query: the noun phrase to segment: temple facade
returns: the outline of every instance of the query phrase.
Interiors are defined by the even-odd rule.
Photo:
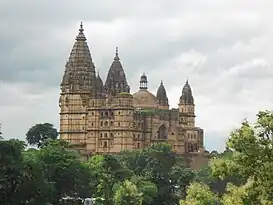
[[[192,90],[188,81],[181,87],[182,91],[178,97],[178,107],[170,109],[168,97],[163,82],[159,83],[158,89],[156,95],[148,91],[148,77],[144,74],[140,76],[139,89],[136,93],[131,94],[129,85],[127,81],[125,72],[121,63],[120,57],[117,49],[112,63],[110,67],[104,83],[99,74],[96,74],[95,66],[87,43],[82,23],[80,29],[66,65],[61,85],[61,90],[59,102],[60,110],[60,135],[61,139],[67,140],[77,149],[78,149],[83,157],[88,157],[93,154],[106,153],[117,153],[124,150],[136,150],[145,148],[157,143],[165,142],[169,143],[174,151],[178,154],[191,154],[195,156],[199,153],[204,153],[204,131],[195,125],[195,106]]]

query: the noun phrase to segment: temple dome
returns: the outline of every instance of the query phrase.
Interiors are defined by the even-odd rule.
[[[148,90],[144,89],[140,89],[139,91],[133,94],[133,103],[134,107],[139,108],[156,108],[158,107],[157,98],[151,93]]]

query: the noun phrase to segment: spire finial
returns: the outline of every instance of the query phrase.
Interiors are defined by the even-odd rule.
[[[82,20],[80,24],[79,32],[78,36],[76,38],[77,41],[86,41],[86,38],[83,32],[84,31],[83,26]]]
[[[188,78],[186,78],[186,84],[188,84]]]
[[[117,58],[118,56],[118,47],[116,47],[116,52],[115,53]]]
[[[163,85],[163,80],[161,80],[161,85]]]
[[[118,47],[116,47],[115,56],[114,60],[117,61],[119,60],[118,51]]]
[[[82,33],[84,31],[83,26],[83,22],[81,20],[80,27],[79,31]]]

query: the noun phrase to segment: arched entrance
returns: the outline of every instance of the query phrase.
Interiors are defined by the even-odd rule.
[[[163,140],[163,139],[167,139],[168,137],[168,133],[167,128],[163,123],[159,128],[157,132],[158,134],[158,139]]]

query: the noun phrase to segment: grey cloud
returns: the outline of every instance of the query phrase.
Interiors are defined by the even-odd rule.
[[[273,41],[272,40],[273,28],[269,21],[272,17],[272,1],[228,1],[222,0],[218,1],[208,0],[204,3],[196,0],[190,1],[173,0],[167,1],[144,1],[130,2],[122,0],[112,1],[82,1],[81,3],[73,1],[36,1],[32,0],[26,1],[0,1],[0,95],[5,97],[0,99],[0,111],[6,135],[11,136],[18,136],[25,132],[32,124],[42,121],[50,121],[58,126],[58,105],[59,85],[64,69],[65,62],[68,58],[78,27],[79,21],[83,20],[86,34],[95,64],[104,79],[113,58],[115,46],[120,46],[120,56],[130,84],[137,91],[139,77],[143,72],[147,72],[149,79],[149,88],[155,92],[162,78],[167,89],[170,101],[175,107],[186,78],[189,78],[196,99],[198,124],[206,130],[208,148],[215,149],[222,146],[226,137],[231,129],[246,116],[253,116],[257,110],[271,106],[270,85],[273,79],[272,68]],[[18,124],[18,131],[13,130],[14,122]],[[27,117],[28,121],[20,122]]]

